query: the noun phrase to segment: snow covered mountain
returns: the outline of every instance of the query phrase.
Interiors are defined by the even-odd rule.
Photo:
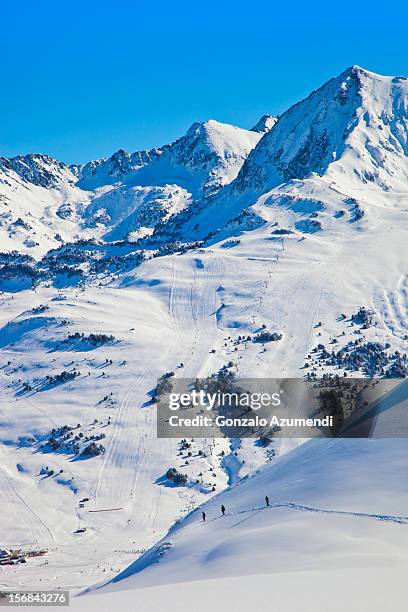
[[[47,549],[47,559],[32,557],[26,565],[0,568],[0,582],[9,586],[80,589],[108,580],[163,551],[163,562],[129,578],[129,588],[186,577],[194,591],[199,572],[212,581],[215,575],[250,576],[253,566],[252,545],[266,574],[276,576],[279,568],[300,574],[310,565],[316,582],[322,577],[315,552],[322,551],[325,562],[343,571],[342,558],[368,572],[390,560],[392,549],[403,564],[404,524],[376,520],[375,514],[405,515],[406,497],[398,474],[406,468],[405,443],[341,441],[299,444],[276,436],[266,448],[256,440],[156,440],[154,396],[158,378],[167,375],[196,378],[227,370],[239,377],[408,376],[408,280],[405,254],[407,219],[407,117],[408,81],[400,77],[382,77],[353,66],[283,114],[275,124],[266,116],[250,131],[212,121],[194,124],[182,138],[156,150],[129,154],[121,150],[110,158],[71,168],[46,156],[34,155],[0,160],[0,384],[0,490],[7,506],[7,520],[0,522],[0,548]],[[283,507],[248,514],[248,508],[258,508],[265,494]],[[202,504],[206,503],[209,523],[203,528],[196,519]],[[223,522],[215,518],[221,499],[230,513]],[[179,485],[166,476],[171,467],[183,476]],[[266,579],[251,577],[251,583],[265,589]],[[165,536],[174,521],[185,518],[178,527]],[[262,344],[257,339],[262,332],[272,341]],[[191,555],[194,544],[201,548],[198,557]],[[345,581],[357,581],[345,570]],[[259,544],[270,542],[267,553]],[[382,495],[374,489],[380,480]]]
[[[129,154],[121,148],[110,157],[91,161],[83,165],[74,165],[70,167],[72,171],[78,179],[78,185],[84,189],[91,190],[101,186],[114,184],[119,182],[129,174],[139,169],[154,160],[159,156],[161,151],[156,149],[149,151],[142,151]]]
[[[217,496],[176,524],[161,541],[100,590],[111,603],[146,596],[145,587],[156,587],[155,604],[162,600],[170,610],[176,610],[179,602],[175,591],[181,588],[203,604],[198,604],[197,610],[206,610],[210,604],[206,593],[211,593],[211,602],[222,601],[229,584],[229,605],[236,610],[247,610],[246,591],[251,593],[252,605],[262,606],[268,591],[280,611],[298,610],[297,601],[302,598],[302,609],[307,611],[328,609],[323,604],[330,599],[330,610],[359,609],[381,610],[382,602],[378,601],[379,589],[388,593],[396,607],[403,606],[404,594],[399,584],[406,568],[408,535],[407,491],[401,489],[400,477],[394,468],[396,464],[407,467],[407,440],[311,440],[285,456],[277,464],[264,467],[255,474]],[[86,605],[96,605],[101,598],[87,595],[78,602],[79,609]],[[225,517],[220,514],[221,503],[226,507]],[[206,522],[202,521],[201,511],[206,512]],[[339,580],[343,589],[335,590]],[[266,494],[269,498],[269,508],[265,502]],[[332,588],[337,596],[331,600]],[[373,586],[377,581],[381,585],[378,589]]]
[[[336,191],[345,203],[373,198],[384,203],[389,201],[391,193],[405,193],[408,176],[408,80],[404,77],[384,77],[353,66],[328,82],[282,114],[273,127],[249,154],[236,179],[219,192],[206,208],[195,218],[194,223],[200,228],[195,235],[201,238],[214,230],[214,217],[218,220],[220,228],[240,214],[243,209],[261,199],[287,200],[291,198],[310,199],[310,191],[316,192],[324,207],[326,198],[332,198]],[[194,227],[191,223],[185,232],[189,235]]]
[[[27,155],[22,155],[12,158],[0,158],[0,171],[6,176],[13,178],[13,175],[18,175],[21,179],[27,183],[47,188],[56,187],[65,182],[74,182],[74,177],[67,166],[63,163],[56,160],[47,155],[41,154],[29,154]]]
[[[1,234],[6,245],[14,245],[35,255],[41,254],[65,241],[71,241],[75,238],[104,237],[108,240],[124,239],[129,235],[134,239],[151,234],[157,224],[165,222],[197,199],[206,198],[234,179],[252,148],[257,144],[262,134],[210,120],[192,125],[186,134],[174,143],[157,149],[129,154],[121,149],[109,158],[93,161],[81,166],[68,166],[45,155],[29,155],[0,160],[0,179],[3,185],[0,196]],[[30,218],[22,222],[27,212]]]
[[[404,77],[382,77],[354,65],[281,115],[273,130],[266,135],[248,158],[234,185],[234,190],[240,192],[253,190],[258,193],[265,193],[277,185],[292,179],[304,179],[312,173],[325,174],[329,180],[349,180],[352,184],[361,183],[376,186],[383,190],[404,188],[408,174],[407,157],[408,111],[408,80]]]
[[[51,248],[58,246],[63,240],[70,241],[78,239],[80,230],[80,212],[89,199],[89,195],[76,187],[76,177],[66,165],[46,155],[30,154],[13,158],[0,158],[0,238],[2,250],[9,251],[16,249],[21,252],[29,253],[36,257],[41,256]],[[83,238],[89,236],[86,231],[82,233]]]
[[[75,236],[87,239],[91,237],[109,240],[136,239],[152,235],[157,227],[170,226],[164,232],[177,240],[201,239],[223,227],[262,195],[293,180],[303,181],[298,190],[316,175],[322,177],[321,188],[323,194],[328,186],[355,200],[362,190],[376,191],[382,200],[392,191],[403,193],[408,176],[407,151],[407,132],[408,81],[403,77],[383,77],[353,66],[286,111],[278,120],[270,115],[263,116],[252,130],[245,130],[213,121],[193,124],[185,135],[170,145],[130,154],[121,149],[109,158],[70,168],[46,156],[36,155],[1,160],[0,171],[3,176],[2,228],[5,244],[17,243],[19,248],[37,255],[62,241],[71,241]],[[41,198],[34,187],[47,189]],[[32,218],[22,223],[26,210]],[[30,204],[32,190],[36,205]]]
[[[196,195],[207,196],[235,178],[249,153],[259,140],[261,136],[250,131],[211,120],[203,123],[196,123],[191,126],[185,135],[170,145],[166,145],[161,148],[129,154],[121,150],[108,159],[91,162],[74,170],[79,179],[78,185],[86,189],[98,187],[119,182],[142,186],[163,186],[169,184],[176,184]]]
[[[107,234],[108,238],[123,239],[130,233],[136,238],[151,234],[158,223],[164,223],[171,217],[198,200],[207,198],[235,179],[241,167],[251,150],[261,138],[260,134],[210,120],[204,123],[194,123],[184,136],[172,144],[149,152],[140,152],[130,155],[121,150],[106,161],[90,163],[78,172],[79,179],[78,186],[88,189],[114,184],[113,188],[107,192],[104,188],[102,196],[96,195],[91,206],[85,211],[84,218],[91,218],[92,222],[104,222],[112,229]]]

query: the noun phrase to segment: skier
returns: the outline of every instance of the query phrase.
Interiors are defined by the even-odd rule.
[[[226,510],[224,505],[221,505],[221,509],[222,515],[225,515],[225,510]]]
[[[268,507],[270,506],[269,502],[269,498],[266,494],[265,498],[266,506]]]
[[[202,513],[202,519],[204,523],[206,520],[206,515],[204,511]]]

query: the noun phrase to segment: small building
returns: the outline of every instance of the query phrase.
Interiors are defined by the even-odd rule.
[[[26,563],[25,555],[22,551],[18,550],[10,550],[0,549],[0,565],[12,565],[20,563]]]
[[[0,565],[4,565],[12,563],[11,562],[11,557],[10,552],[4,549],[0,549]]]

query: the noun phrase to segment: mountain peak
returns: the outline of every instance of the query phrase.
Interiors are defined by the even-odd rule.
[[[353,65],[347,68],[345,72],[347,72],[355,74],[365,73],[368,74],[368,71],[356,64]]]
[[[57,160],[46,154],[36,153],[31,153],[24,155],[20,155],[10,158],[0,157],[0,169],[6,172],[12,171],[20,177],[24,182],[28,182],[38,186],[49,188],[58,186],[62,182],[67,180],[72,181],[74,178],[70,170],[64,163]]]
[[[337,78],[342,78],[353,77],[359,79],[363,78],[368,79],[386,82],[396,82],[400,80],[404,81],[408,78],[399,76],[388,76],[377,73],[366,69],[356,64],[354,64],[342,72]]]
[[[78,178],[77,185],[86,190],[92,190],[106,184],[127,184],[143,186],[160,186],[176,184],[187,190],[195,196],[201,196],[201,189],[208,195],[233,180],[250,152],[260,139],[261,134],[220,122],[212,119],[201,122],[196,122],[191,125],[185,134],[172,143],[149,151],[140,151],[130,154],[121,148],[108,158],[92,161],[82,166],[77,166],[70,168]]]
[[[368,71],[354,64],[336,77],[329,80],[303,100],[294,105],[282,115],[273,130],[266,134],[248,157],[232,187],[239,192],[266,192],[281,183],[293,179],[304,179],[312,173],[323,174],[339,171],[341,175],[364,184],[370,182],[385,190],[398,183],[399,189],[408,178],[408,80],[403,77],[385,77]]]
[[[163,166],[162,179],[170,183],[174,182],[174,176],[184,176],[186,180],[180,183],[183,187],[194,193],[203,190],[204,195],[209,195],[234,179],[249,153],[259,141],[261,135],[232,125],[210,119],[203,122],[193,123],[184,136],[163,148],[159,163]],[[172,177],[167,173],[171,169]]]
[[[239,134],[248,134],[248,130],[235,126],[231,124],[223,123],[213,119],[209,119],[202,122],[194,122],[187,131],[185,135],[178,139],[172,146],[186,138],[201,136],[205,138],[208,137],[215,140],[218,136],[224,139],[229,139],[233,133],[236,137]]]

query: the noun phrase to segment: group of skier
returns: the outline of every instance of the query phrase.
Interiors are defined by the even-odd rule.
[[[265,503],[266,507],[270,507],[269,498],[266,494],[265,499]],[[222,503],[221,508],[221,512],[223,517],[224,516],[226,511],[226,509],[224,505]],[[206,522],[206,514],[203,510],[202,512],[202,521],[205,522]]]

